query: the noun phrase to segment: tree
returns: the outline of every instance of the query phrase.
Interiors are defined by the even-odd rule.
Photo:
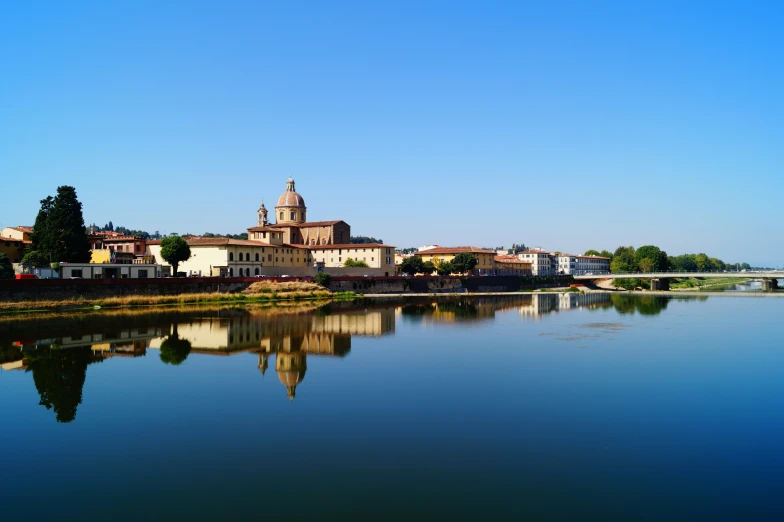
[[[401,264],[401,272],[405,273],[412,276],[418,273],[423,273],[424,269],[424,263],[421,257],[416,255],[405,259]]]
[[[315,283],[324,287],[327,288],[329,287],[331,281],[331,277],[328,273],[321,271],[322,272],[317,272],[314,278]]]
[[[591,250],[586,251],[584,254],[586,256],[600,256],[600,255],[599,251],[591,249]]]
[[[455,269],[453,263],[449,261],[445,261],[440,263],[436,266],[436,270],[439,276],[447,276],[455,272]]]
[[[751,268],[751,267],[749,263],[742,263],[740,266],[741,269],[743,269],[747,270]]]
[[[38,251],[47,256],[53,251],[57,240],[54,233],[51,229],[49,219],[55,199],[48,195],[46,198],[40,201],[41,205],[35,221],[32,236],[32,250]]]
[[[645,245],[647,246],[642,246],[635,251],[635,261],[642,271],[653,271],[657,272],[669,270],[669,262],[666,252],[653,245]],[[648,270],[644,270],[640,265],[641,260],[646,258],[651,261],[651,265]]]
[[[634,259],[635,251],[633,247],[620,247],[614,252],[610,267],[611,272],[616,273],[628,273],[637,271],[637,264]],[[615,279],[614,283],[617,287],[621,287],[629,289],[636,287],[639,283],[639,279]]]
[[[703,272],[712,270],[712,264],[709,257],[705,253],[701,253],[696,255],[695,260],[699,271]]]
[[[15,276],[11,260],[5,253],[0,253],[0,279],[13,279]]]
[[[454,257],[451,262],[453,266],[456,273],[469,273],[478,264],[478,260],[473,254],[466,252],[461,252]]]
[[[655,265],[653,261],[649,258],[645,257],[638,262],[638,268],[643,272],[653,272]]]
[[[35,268],[46,267],[50,266],[50,262],[46,256],[37,250],[33,250],[28,252],[22,257],[21,262],[23,264],[27,264],[31,265]]]
[[[191,250],[186,240],[178,236],[171,236],[162,240],[160,245],[161,249],[161,257],[173,267],[174,276],[176,276],[179,264],[182,262],[187,261],[191,256]]]
[[[114,227],[112,221],[110,220],[108,224],[108,231],[114,231]]]
[[[350,244],[383,244],[383,239],[377,239],[373,237],[363,236],[350,236]]]
[[[349,257],[349,259],[348,257],[344,263],[343,262],[344,267],[356,267],[358,268],[362,267],[366,267],[370,266],[365,261],[361,260],[355,260]]]
[[[423,262],[422,269],[422,273],[425,275],[430,275],[434,272],[436,271],[436,267],[434,263],[431,261],[425,261],[427,262]]]

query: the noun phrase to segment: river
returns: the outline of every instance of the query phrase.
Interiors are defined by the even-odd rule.
[[[660,297],[616,294],[551,294],[431,299],[382,299],[320,305],[211,307],[57,316],[45,318],[0,317],[0,445],[0,492],[5,520],[334,520],[784,520],[784,352],[781,333],[784,299],[723,296]]]

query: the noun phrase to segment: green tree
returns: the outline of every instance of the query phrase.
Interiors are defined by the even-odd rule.
[[[724,262],[717,258],[710,258],[711,265],[713,270],[718,270],[720,271],[725,269],[726,265]]]
[[[178,236],[172,236],[162,240],[160,245],[161,249],[161,257],[173,267],[174,275],[176,276],[179,264],[182,262],[187,261],[191,256],[191,250],[186,240]]]
[[[645,257],[638,262],[638,266],[641,271],[649,273],[654,271],[654,262],[649,258]]]
[[[35,248],[45,255],[51,254],[52,261],[75,263],[86,263],[90,261],[91,255],[82,210],[82,205],[78,200],[75,188],[70,186],[59,186],[48,218],[48,231],[53,237],[55,242],[50,252]]]
[[[363,236],[350,236],[350,244],[383,244],[383,239],[377,239],[373,237]]]
[[[49,219],[54,203],[54,198],[48,196],[40,201],[41,205],[34,224],[33,232],[31,236],[32,244],[32,250],[40,252],[47,257],[54,251],[54,247],[57,242],[56,236],[50,225]]]
[[[5,253],[0,253],[0,279],[13,279],[15,276],[11,260]]]
[[[642,271],[649,272],[653,271],[658,272],[668,270],[668,266],[669,264],[666,252],[653,245],[646,245],[640,247],[635,251],[634,256],[635,262]],[[643,259],[647,259],[651,262],[649,266],[646,262],[647,270],[642,268],[640,264]]]
[[[445,261],[440,263],[436,266],[436,270],[439,276],[446,276],[450,275],[455,272],[454,265],[449,261]]]
[[[478,263],[477,258],[473,254],[466,252],[461,252],[454,257],[451,262],[454,268],[454,272],[463,274],[470,273]]]
[[[637,272],[637,264],[634,259],[635,251],[633,247],[620,247],[614,252],[610,267],[612,273],[624,273]],[[632,289],[639,285],[639,279],[615,279],[613,283],[616,287],[620,287],[628,289]]]
[[[405,259],[401,264],[401,272],[405,273],[412,276],[418,273],[424,273],[424,263],[421,257],[415,255]]]
[[[583,254],[586,256],[600,256],[600,252],[596,250],[590,249]]]
[[[33,250],[28,252],[22,257],[21,262],[23,264],[29,264],[36,268],[45,267],[50,266],[50,263],[46,256],[37,250]]]
[[[436,272],[436,268],[435,264],[431,261],[427,261],[422,263],[422,273],[425,275],[432,275],[434,271],[435,272]]]
[[[712,264],[710,259],[705,253],[701,253],[696,255],[695,260],[699,271],[704,272],[713,270]]]
[[[325,272],[321,271],[317,272],[314,278],[314,282],[326,288],[328,288],[330,284],[331,280],[331,275]]]
[[[344,267],[355,267],[359,268],[363,267],[367,267],[369,266],[366,261],[360,260],[355,260],[349,257],[349,259],[348,257],[344,263],[343,262]]]
[[[178,333],[178,324],[173,325],[173,332],[161,343],[160,350],[160,360],[166,364],[178,365],[185,361],[191,350],[191,343],[186,339],[179,338]]]
[[[750,264],[748,263],[742,263],[740,266],[741,269],[745,269],[747,270],[751,268]]]

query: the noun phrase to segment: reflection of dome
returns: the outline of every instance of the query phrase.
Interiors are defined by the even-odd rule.
[[[287,394],[290,399],[294,399],[296,386],[301,383],[304,378],[307,369],[305,354],[301,352],[287,353],[279,352],[276,357],[276,370],[280,380],[287,390]]]
[[[280,196],[277,202],[277,207],[305,207],[305,202],[301,195],[295,191],[295,186],[293,178],[288,178],[286,191]]]

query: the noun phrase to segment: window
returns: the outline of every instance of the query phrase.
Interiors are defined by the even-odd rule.
[[[228,271],[228,273],[230,277],[233,276],[233,268],[229,268]]]
[[[278,262],[278,258],[276,255],[275,260],[275,262]]]
[[[272,260],[272,254],[268,254],[268,261],[271,262]]]
[[[386,257],[386,264],[390,264],[390,257],[388,257],[390,256]]]
[[[233,261],[234,259],[234,257],[233,252],[230,252],[229,255],[229,261]]]
[[[245,270],[245,275],[248,276],[250,275],[250,270],[251,269],[247,268]]]
[[[257,261],[258,263],[259,259],[259,253],[256,253],[255,256],[255,261]]]
[[[243,253],[240,252],[239,255],[239,261],[243,261]]]
[[[262,238],[266,239],[266,232],[262,232]]]
[[[295,220],[295,212],[291,211],[293,212],[290,212],[290,220]]]
[[[137,276],[139,278],[148,278],[148,270],[144,269],[140,269],[139,271],[138,269]]]
[[[374,261],[374,257],[371,257],[371,261]]]
[[[82,269],[73,269],[71,273],[71,277],[80,278],[81,278],[83,273]]]
[[[282,210],[280,213],[280,220],[283,221],[284,217],[284,213]]]

